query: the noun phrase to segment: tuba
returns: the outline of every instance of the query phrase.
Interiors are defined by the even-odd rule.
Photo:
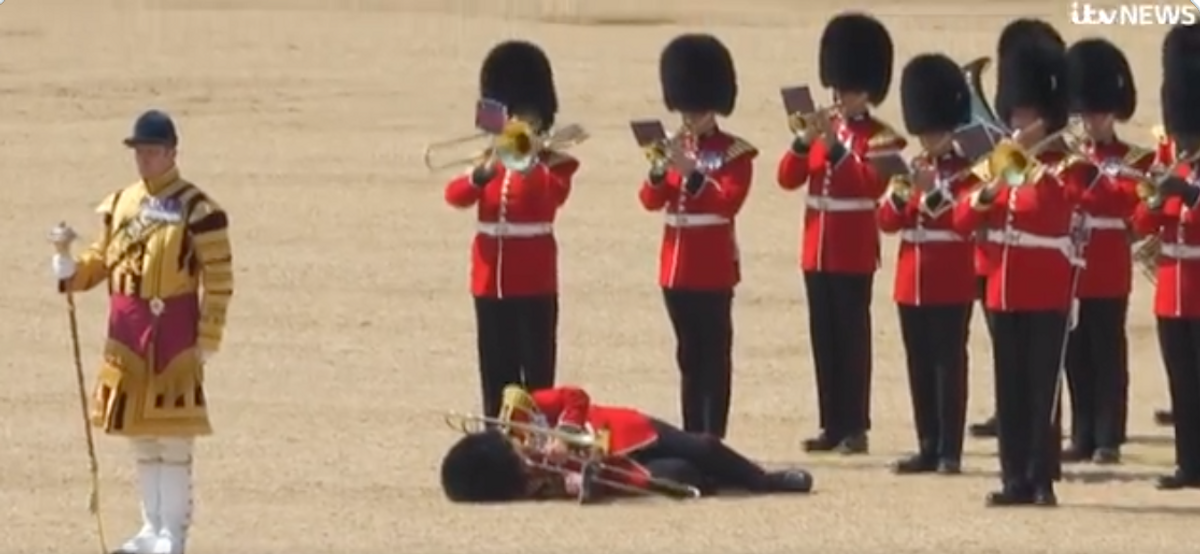
[[[982,74],[990,64],[991,60],[987,57],[980,57],[962,66],[961,68],[968,85],[971,95],[971,109],[972,123],[983,126],[989,133],[995,141],[1009,134],[1006,123],[1002,122],[991,107],[983,93],[982,80]]]

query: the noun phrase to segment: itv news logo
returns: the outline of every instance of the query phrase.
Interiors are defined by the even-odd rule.
[[[1198,22],[1200,9],[1200,0],[1189,0],[1192,5],[1148,4],[1124,4],[1114,7],[1108,6],[1102,7],[1087,3],[1074,2],[1071,4],[1070,19],[1073,24],[1080,25],[1122,26],[1189,25]]]

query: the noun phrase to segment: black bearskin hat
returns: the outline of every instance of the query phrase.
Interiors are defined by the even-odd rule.
[[[904,122],[908,133],[915,134],[942,131],[951,131],[969,122],[971,118],[971,93],[964,74],[958,64],[945,55],[929,53],[916,56],[905,65],[901,75],[901,99]]]
[[[1128,121],[1136,111],[1137,95],[1130,65],[1122,51],[1109,41],[1097,38],[1080,40],[1067,50],[1067,85],[1071,111],[1077,113],[1113,113],[1119,121]]]
[[[544,52],[537,45],[524,41],[507,41],[494,46],[483,62],[480,73],[480,97],[504,103],[511,114],[532,114],[540,120],[540,132],[552,128],[558,108],[558,103],[551,64]]]
[[[1014,46],[1032,40],[1046,40],[1065,48],[1066,44],[1061,35],[1052,25],[1040,19],[1026,18],[1020,18],[1010,22],[1001,32],[997,45],[997,59],[1003,58]]]
[[[886,28],[879,21],[868,15],[855,13],[837,15],[826,25],[820,43],[819,69],[822,86],[835,89],[866,92],[872,104],[878,105],[886,98],[891,82],[894,51],[892,40]]]
[[[1068,97],[1066,83],[1066,59],[1065,50],[1052,43],[1042,40],[1015,44],[1000,61],[995,102],[997,114],[1004,123],[1008,124],[1015,108],[1035,108],[1039,113],[1045,126],[1045,132],[1052,133],[1064,127],[1068,120]]]
[[[1200,24],[1175,26],[1167,35],[1163,47],[1163,66],[1164,72],[1162,86],[1163,119],[1168,135],[1200,135],[1200,103],[1197,99],[1197,91],[1200,91]]]
[[[660,78],[664,104],[669,110],[677,112],[714,112],[723,116],[730,116],[735,108],[738,89],[735,67],[731,54],[725,45],[716,37],[706,34],[684,34],[673,39],[664,49],[660,57]]]
[[[444,494],[451,502],[468,503],[506,502],[520,499],[525,495],[526,481],[523,461],[507,437],[496,430],[466,435],[452,446],[443,459],[441,467],[441,483]]]

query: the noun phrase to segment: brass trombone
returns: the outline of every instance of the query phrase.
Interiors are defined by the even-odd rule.
[[[482,132],[428,144],[423,150],[423,162],[432,173],[452,168],[492,161],[498,161],[512,171],[525,171],[535,163],[539,154],[544,150],[565,150],[586,141],[590,136],[580,125],[574,124],[564,126],[546,134],[538,134],[530,123],[517,118],[509,120],[498,134]],[[475,154],[435,163],[435,154],[444,150],[481,140],[489,140],[487,146]]]
[[[702,492],[696,487],[633,472],[605,461],[609,449],[607,433],[572,433],[535,424],[477,415],[449,412],[444,415],[444,421],[451,428],[466,434],[485,432],[489,428],[497,429],[512,438],[523,460],[531,467],[564,477],[575,474],[595,485],[639,496],[659,496],[677,500],[699,498]],[[551,462],[544,457],[543,449],[550,440],[560,440],[572,449],[560,463]],[[626,480],[644,482],[645,488],[630,484]],[[586,486],[580,486],[580,501],[585,503],[584,492]]]

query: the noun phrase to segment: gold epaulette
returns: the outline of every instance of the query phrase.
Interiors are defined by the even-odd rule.
[[[723,162],[727,163],[746,155],[754,156],[758,155],[758,151],[753,145],[737,136],[728,135],[732,141],[726,149],[723,156]]]
[[[888,124],[876,118],[871,118],[877,128],[868,141],[868,150],[903,150],[908,142]]]
[[[1046,172],[1057,178],[1064,172],[1079,163],[1092,163],[1088,159],[1080,155],[1074,153],[1070,153],[1065,155],[1062,159],[1057,162],[1047,165]]]
[[[548,167],[554,167],[565,163],[577,161],[574,157],[559,151],[553,150],[547,150],[543,156],[543,163]]]

